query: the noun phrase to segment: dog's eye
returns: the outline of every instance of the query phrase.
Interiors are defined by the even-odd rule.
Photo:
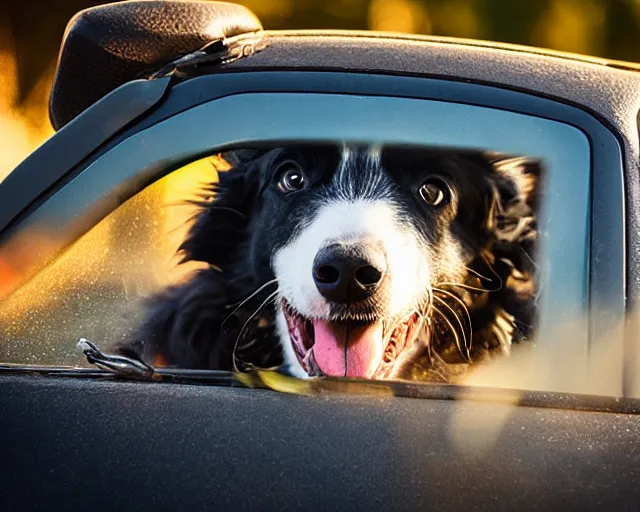
[[[286,193],[303,189],[306,185],[306,179],[303,173],[299,167],[291,162],[283,165],[279,174],[278,187],[281,191]]]
[[[447,184],[440,177],[429,177],[423,184],[419,190],[420,196],[424,202],[431,206],[440,206],[449,200],[450,193]]]

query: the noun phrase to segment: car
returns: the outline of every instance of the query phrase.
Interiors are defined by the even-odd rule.
[[[640,376],[637,307],[640,285],[639,67],[634,64],[481,41],[350,31],[265,31],[255,14],[235,3],[150,0],[118,2],[81,11],[70,21],[62,45],[51,94],[50,119],[57,132],[0,182],[0,442],[2,457],[0,506],[1,510],[74,509],[391,510],[483,510],[492,509],[635,510],[639,501]],[[477,151],[538,158],[546,170],[539,226],[542,246],[534,265],[541,275],[535,343],[491,362],[470,381],[434,383],[401,380],[301,379],[262,370],[239,373],[207,368],[175,368],[112,353],[106,343],[132,334],[122,315],[141,320],[137,298],[154,290],[156,281],[185,279],[182,271],[166,261],[184,238],[183,220],[193,213],[193,201],[176,217],[161,206],[189,195],[199,183],[225,171],[224,151],[278,145],[284,142],[311,144],[341,141]]]

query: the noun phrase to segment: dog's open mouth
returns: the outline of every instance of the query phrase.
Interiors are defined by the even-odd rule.
[[[414,313],[397,322],[384,321],[380,319],[370,322],[351,320],[337,320],[307,319],[295,311],[284,299],[282,307],[287,324],[291,342],[298,360],[309,376],[324,376],[380,379],[389,378],[399,356],[405,348],[409,347],[415,338],[419,315]]]

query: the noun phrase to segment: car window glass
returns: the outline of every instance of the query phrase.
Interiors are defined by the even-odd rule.
[[[186,203],[203,180],[216,180],[216,173],[209,157],[182,168],[151,185],[122,205],[96,225],[49,265],[0,303],[0,362],[45,365],[86,365],[75,349],[75,343],[80,335],[103,344],[126,335],[134,324],[138,313],[138,299],[173,279],[179,279],[181,273],[188,270],[175,267],[175,251],[183,234],[185,219],[192,214],[193,207]],[[29,232],[19,249],[4,255],[4,268],[12,268],[15,260],[38,252],[40,246],[48,243],[47,237]]]
[[[279,366],[295,376],[319,375],[461,383],[471,369],[507,356],[517,347],[534,343],[545,267],[539,259],[545,176],[544,158],[474,150],[336,143],[249,147],[209,155],[181,168],[153,184],[110,214],[0,305],[0,358],[1,362],[54,365],[87,365],[74,348],[78,337],[89,338],[105,349],[132,351],[153,365],[192,368],[244,369]]]

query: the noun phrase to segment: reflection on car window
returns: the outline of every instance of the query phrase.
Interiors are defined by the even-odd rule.
[[[543,166],[538,158],[482,152],[408,146],[350,145],[339,143],[237,149],[196,161],[154,184],[116,210],[0,306],[0,361],[36,364],[80,364],[74,345],[80,335],[125,354],[134,353],[151,364],[183,368],[222,369],[274,368],[297,377],[322,376],[456,382],[484,361],[508,355],[514,347],[534,341],[538,301],[538,217],[543,188]]]
[[[84,365],[75,350],[75,343],[80,336],[85,336],[105,345],[126,335],[135,324],[138,313],[139,299],[188,270],[176,267],[174,254],[184,229],[185,221],[193,212],[193,207],[185,203],[203,180],[211,182],[216,175],[211,158],[206,158],[178,170],[150,186],[121,206],[82,237],[50,265],[0,303],[0,362],[46,365]],[[37,252],[41,244],[47,243],[47,236],[29,232],[19,249],[3,258],[11,263],[7,256],[24,257]]]

